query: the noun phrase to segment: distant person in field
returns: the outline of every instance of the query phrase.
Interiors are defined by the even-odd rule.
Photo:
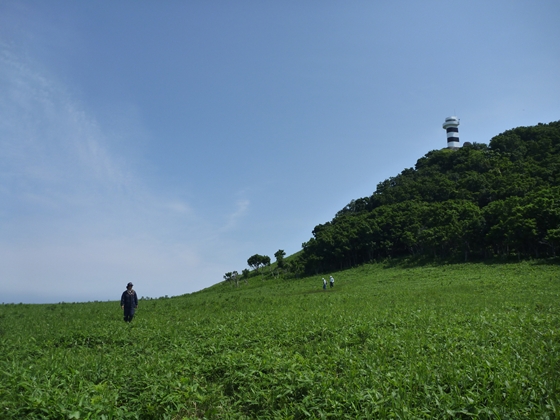
[[[322,281],[323,279],[323,290],[325,290],[326,292],[327,286],[327,282],[323,277]]]
[[[136,293],[133,289],[133,285],[130,281],[127,285],[126,289],[123,293],[121,297],[121,307],[124,311],[124,322],[131,322],[134,316],[135,310],[138,306],[138,298]]]
[[[330,287],[333,288],[334,286],[334,279],[332,275],[330,277],[329,283],[330,281]]]

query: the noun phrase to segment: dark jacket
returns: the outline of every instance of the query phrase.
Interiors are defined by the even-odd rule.
[[[127,289],[122,293],[121,300],[121,306],[124,306],[124,310],[126,314],[134,315],[134,310],[138,305],[138,300],[136,292],[132,289],[130,294]]]

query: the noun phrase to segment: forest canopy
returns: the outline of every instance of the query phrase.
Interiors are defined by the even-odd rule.
[[[560,121],[528,127],[519,127],[495,136],[488,145],[481,143],[466,144],[458,150],[445,149],[431,151],[417,161],[416,165],[378,184],[376,190],[371,196],[353,200],[336,214],[330,222],[316,226],[312,232],[313,237],[302,245],[301,260],[307,272],[321,272],[345,268],[377,259],[410,255],[440,258],[484,258],[509,255],[542,257],[555,256],[560,247]]]

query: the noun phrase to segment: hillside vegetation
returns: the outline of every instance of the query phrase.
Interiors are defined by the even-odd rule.
[[[371,196],[354,200],[337,213],[333,220],[315,227],[312,238],[304,244],[300,264],[308,274],[318,273],[341,269],[376,260],[406,256],[470,260],[514,255],[519,258],[556,256],[560,246],[560,121],[531,127],[521,127],[509,130],[493,138],[488,145],[475,143],[456,150],[444,149],[430,152],[418,160],[414,168],[406,169],[396,176],[379,183],[376,190]]]
[[[0,419],[197,419],[404,418],[442,419],[449,418],[560,418],[560,286],[558,265],[541,262],[522,262],[502,265],[467,264],[415,267],[372,264],[337,273],[334,289],[322,290],[321,275],[297,280],[260,280],[256,277],[236,287],[224,282],[198,293],[167,299],[141,300],[136,319],[130,324],[123,323],[119,302],[67,303],[52,305],[0,305]]]

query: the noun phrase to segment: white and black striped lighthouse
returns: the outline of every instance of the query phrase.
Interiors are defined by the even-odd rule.
[[[460,147],[459,138],[458,127],[461,121],[456,116],[446,117],[444,124],[443,122],[443,127],[446,131],[447,135],[447,147],[451,149],[455,149]]]

